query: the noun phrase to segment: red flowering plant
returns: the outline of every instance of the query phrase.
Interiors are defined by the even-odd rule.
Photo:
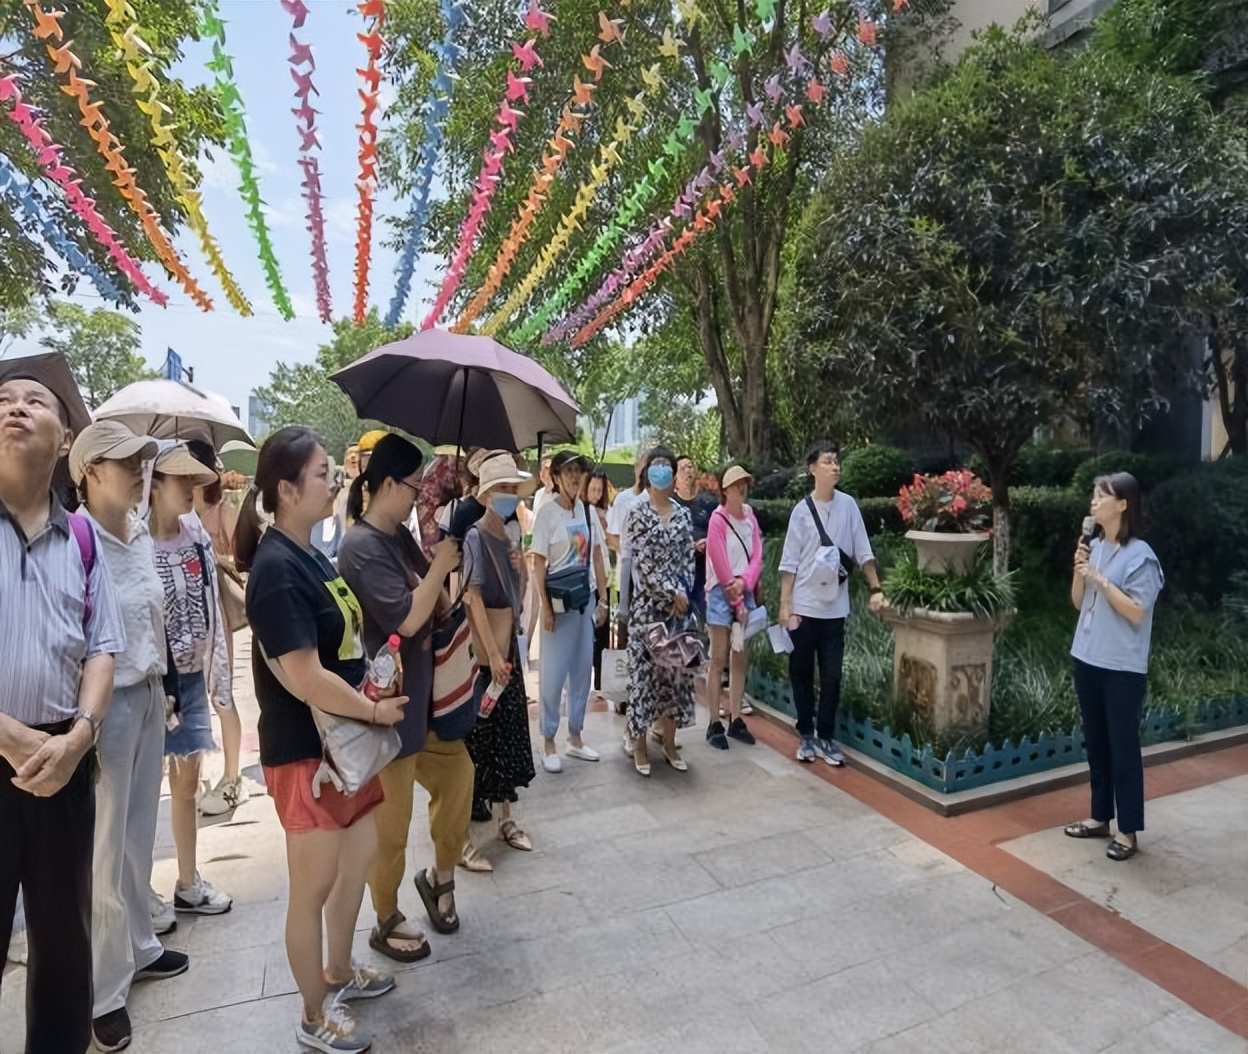
[[[952,470],[938,476],[916,474],[911,484],[899,490],[898,507],[904,522],[913,529],[946,533],[968,533],[987,530],[991,521],[991,490],[970,470]]]

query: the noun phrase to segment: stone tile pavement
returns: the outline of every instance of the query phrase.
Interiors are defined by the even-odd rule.
[[[1059,923],[1017,899],[835,784],[850,772],[814,772],[763,744],[713,752],[696,729],[682,733],[689,774],[656,763],[651,779],[639,778],[618,748],[623,719],[595,711],[584,734],[604,755],[597,765],[568,760],[559,776],[540,772],[516,812],[536,846],[532,854],[516,853],[478,828],[495,873],[459,876],[460,933],[432,940],[432,958],[400,971],[398,990],[358,1011],[377,1052],[602,1051],[1246,1051],[1248,1043]],[[183,920],[168,942],[191,953],[192,969],[179,979],[135,986],[130,1002],[137,1052],[294,1052],[299,1002],[282,947],[286,877],[282,835],[269,799],[257,795],[227,820],[201,829],[201,870],[237,900],[227,916]],[[0,998],[0,1054],[21,1050],[23,970],[7,972]],[[413,824],[409,870],[432,858],[420,803]],[[167,895],[174,877],[166,829],[153,881]],[[366,897],[356,949],[361,961],[393,967],[366,947],[371,915]],[[424,919],[409,877],[401,893],[401,907],[412,919]],[[254,728],[254,702],[243,693],[244,726]]]

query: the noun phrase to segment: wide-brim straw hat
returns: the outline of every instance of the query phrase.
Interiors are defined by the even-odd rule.
[[[519,496],[527,497],[537,489],[537,479],[530,474],[517,468],[513,455],[509,451],[493,451],[479,464],[477,496],[483,500],[489,491],[501,485],[516,485]]]
[[[721,489],[726,490],[733,485],[743,481],[750,485],[754,484],[754,478],[744,467],[737,465],[732,465],[723,474],[721,485]]]
[[[217,481],[219,475],[194,457],[184,442],[177,442],[166,447],[157,455],[153,470],[162,474],[190,478],[195,486],[208,486]]]

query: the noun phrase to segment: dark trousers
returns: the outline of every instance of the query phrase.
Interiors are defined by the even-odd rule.
[[[602,682],[602,658],[604,650],[608,649],[611,631],[611,623],[607,621],[601,626],[595,626],[593,638],[593,678],[592,685],[595,690],[601,690]]]
[[[1090,771],[1091,793],[1091,818],[1099,822],[1108,822],[1117,815],[1119,830],[1129,834],[1144,830],[1144,787],[1140,732],[1141,713],[1146,690],[1146,674],[1109,670],[1074,660],[1074,686],[1081,710],[1083,730]]]
[[[821,619],[802,616],[797,629],[790,633],[793,646],[789,659],[790,681],[797,713],[797,730],[800,735],[831,739],[835,737],[836,717],[840,699],[845,631],[845,618]],[[819,691],[817,719],[814,682],[817,661],[819,674]]]
[[[92,870],[95,808],[95,752],[89,750],[64,788],[49,798],[37,798],[13,786],[14,768],[0,757],[0,948],[7,952],[12,931],[18,888],[22,890],[28,938],[28,959],[26,983],[26,1054],[83,1054],[91,1044],[93,1000],[91,933]]]

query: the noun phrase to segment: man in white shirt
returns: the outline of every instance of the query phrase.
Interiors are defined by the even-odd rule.
[[[840,695],[846,618],[850,612],[848,577],[853,564],[860,566],[871,590],[870,609],[876,611],[885,604],[874,559],[859,507],[852,497],[836,490],[841,475],[837,445],[823,440],[809,449],[805,463],[815,485],[812,494],[792,510],[779,567],[781,579],[780,624],[788,628],[794,648],[790,654],[790,679],[797,715],[798,761],[813,762],[818,755],[832,766],[844,765],[843,753],[833,738]],[[816,720],[814,680],[816,658],[819,666],[820,688]]]
[[[619,554],[619,591],[620,595],[617,627],[622,635],[620,647],[626,647],[628,598],[631,586],[631,551],[626,526],[632,508],[647,497],[642,474],[648,451],[643,449],[639,451],[634,466],[635,480],[634,487],[618,492],[608,512],[606,541],[609,548]]]

